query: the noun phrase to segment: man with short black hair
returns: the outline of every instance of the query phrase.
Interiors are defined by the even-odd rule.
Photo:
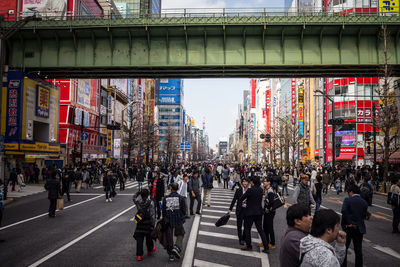
[[[174,262],[175,258],[179,259],[181,258],[182,246],[183,239],[185,232],[183,225],[185,221],[186,207],[185,201],[183,197],[177,193],[179,187],[177,183],[171,183],[171,193],[164,198],[162,205],[162,215],[165,220],[170,226],[173,230],[176,237],[176,241],[174,247],[167,247],[167,251],[169,255],[169,260]]]
[[[313,219],[310,234],[300,240],[300,260],[301,266],[335,267],[339,267],[344,260],[345,256],[345,249],[346,233],[339,230],[340,216],[334,211],[330,209],[325,209],[316,212]],[[331,245],[335,240],[336,242],[335,248]]]
[[[346,254],[345,261],[342,266],[347,267],[347,250],[350,245],[351,241],[353,241],[354,248],[355,254],[355,266],[358,267],[363,266],[363,262],[362,247],[363,236],[366,232],[366,228],[364,220],[366,217],[367,212],[368,204],[360,195],[360,191],[359,187],[355,185],[351,185],[348,190],[349,197],[344,200],[341,211],[342,215],[342,220],[341,225],[347,235],[346,244]]]
[[[311,215],[311,211],[312,205],[315,206],[316,204],[314,199],[310,188],[308,185],[309,180],[309,176],[306,174],[301,174],[300,176],[300,180],[299,184],[295,187],[293,195],[293,199],[295,204],[299,203],[304,205],[308,208],[309,212],[310,216]]]
[[[300,240],[309,233],[312,221],[310,216],[308,212],[308,208],[302,204],[294,204],[288,208],[286,216],[287,223],[288,227],[286,231],[281,240],[280,257],[280,266],[283,267],[291,266],[295,267],[300,266],[300,260],[299,262],[300,254],[299,250]]]

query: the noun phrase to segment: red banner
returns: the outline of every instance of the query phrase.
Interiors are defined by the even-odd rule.
[[[270,96],[271,92],[272,91],[268,90],[266,92],[266,129],[267,133],[270,133],[270,110],[271,94]]]
[[[257,80],[253,79],[251,81],[251,108],[255,108],[256,106],[256,94]]]

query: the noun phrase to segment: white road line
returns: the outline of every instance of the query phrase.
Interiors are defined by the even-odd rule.
[[[267,254],[253,251],[243,251],[239,249],[231,248],[228,247],[215,245],[203,243],[197,243],[197,247],[200,248],[213,251],[227,253],[231,254],[238,255],[246,256],[256,258],[268,257]],[[263,265],[263,267],[267,267],[265,266]]]
[[[211,204],[222,204],[227,205],[228,208],[230,206],[230,202],[215,201],[211,201]]]
[[[392,249],[388,247],[383,247],[379,245],[373,245],[372,247],[382,252],[392,256],[398,259],[400,259],[400,254]]]
[[[196,259],[195,258],[193,267],[233,267],[229,265],[227,265],[218,264],[214,263],[205,261]]]
[[[202,214],[201,217],[204,218],[216,219],[220,219],[220,218],[219,216],[215,216]],[[232,221],[237,221],[237,220],[236,218],[232,218],[232,215],[229,220]]]
[[[232,198],[233,197],[221,197],[211,196],[211,200],[214,200],[212,199],[217,200],[223,200],[231,202]]]
[[[30,265],[28,266],[30,267],[34,267],[38,266],[56,255],[83,239],[99,229],[103,227],[114,220],[127,212],[135,207],[135,205],[132,206],[124,210],[113,217],[104,222],[87,232],[77,238],[73,240],[46,256]]]
[[[101,193],[70,193],[70,195],[75,196],[80,196],[78,195],[87,196],[92,196],[105,195]]]
[[[20,221],[0,228],[0,231],[6,229],[23,223],[28,222],[41,217],[49,215],[47,214],[49,213],[44,213],[39,215]],[[102,195],[96,196],[87,200],[85,200],[81,202],[75,203],[75,204],[64,207],[64,210],[88,202],[103,196],[105,195],[103,193]],[[58,210],[57,211],[58,213]]]
[[[224,225],[219,227],[221,228],[234,229],[235,229],[236,231],[237,227],[236,225]],[[216,227],[214,223],[202,222],[200,222],[200,225],[207,226],[211,226]],[[257,230],[253,228],[252,229],[253,232],[257,232]]]
[[[185,254],[182,262],[182,266],[192,266],[195,250],[197,239],[198,232],[200,221],[200,216],[195,216],[192,226],[190,234],[187,245],[186,246]]]
[[[227,213],[227,209],[226,211],[216,210],[207,209],[203,209],[204,212],[221,213],[223,213],[223,214]],[[232,212],[231,213],[232,215]],[[203,214],[202,215],[203,217]]]
[[[215,232],[203,231],[200,230],[198,234],[200,235],[214,237],[228,239],[234,240],[238,240],[238,236],[236,235],[232,235],[219,233]],[[252,238],[252,241],[257,243],[261,242],[259,238],[255,239],[256,238]]]
[[[372,204],[372,207],[378,207],[383,209],[392,211],[392,209],[387,207],[381,206],[376,204]]]
[[[331,209],[322,205],[319,207],[326,209]],[[343,215],[339,212],[335,211],[338,215],[342,216]]]
[[[211,208],[216,208],[219,209],[217,208],[224,209],[229,209],[230,205],[222,206],[211,205]]]

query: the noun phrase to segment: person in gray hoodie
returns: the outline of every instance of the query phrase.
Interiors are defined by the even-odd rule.
[[[312,224],[310,234],[300,240],[300,267],[340,267],[344,260],[346,251],[345,245],[346,239],[346,232],[339,230],[340,216],[334,211],[330,209],[324,209],[315,213]],[[336,242],[335,246],[331,243]]]
[[[300,240],[308,234],[310,230],[312,222],[311,217],[308,212],[308,208],[302,204],[294,204],[288,208],[286,216],[287,223],[288,227],[286,231],[281,240],[280,255],[280,267],[296,267],[300,266],[300,252],[299,248],[300,244]]]

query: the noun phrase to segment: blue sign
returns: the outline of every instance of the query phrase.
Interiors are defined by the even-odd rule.
[[[188,142],[182,142],[180,145],[180,151],[190,151],[191,149],[191,144]]]
[[[161,79],[160,81],[159,94],[159,104],[170,105],[180,105],[181,103],[181,96],[183,95],[182,88],[182,80],[180,79]]]
[[[21,123],[22,115],[21,117],[22,99],[23,77],[23,73],[19,71],[10,71],[8,74],[8,81],[7,96],[6,129],[6,135],[5,133],[6,139],[13,140],[20,139],[21,135],[21,127],[22,121]]]
[[[85,141],[88,140],[88,134],[86,132],[82,132],[80,136],[81,141]]]

